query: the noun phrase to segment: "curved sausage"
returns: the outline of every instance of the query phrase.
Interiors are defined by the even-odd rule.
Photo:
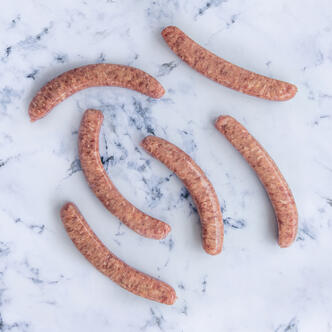
[[[125,263],[118,258],[111,252],[107,249],[92,230],[76,206],[72,203],[66,203],[61,210],[61,218],[65,228],[69,236],[77,248],[93,266],[121,287],[134,294],[151,300],[170,305],[174,303],[176,299],[176,294],[174,289],[169,285],[150,276],[136,270]]]
[[[84,114],[79,131],[79,154],[81,166],[90,187],[95,194],[108,210],[119,219],[127,226],[139,234],[146,237],[156,239],[161,239],[165,237],[171,229],[169,225],[159,220],[152,218],[136,208],[122,196],[109,178],[101,162],[99,151],[99,135],[101,126],[103,119],[103,115],[100,111],[89,109]]]
[[[297,93],[297,87],[292,84],[263,76],[244,69],[233,64],[217,56],[204,48],[195,42],[179,29],[174,26],[167,26],[162,32],[163,37],[171,49],[175,53],[184,61],[195,70],[214,81],[229,88],[254,96],[270,100],[281,101],[285,101],[291,99]]]
[[[154,157],[163,163],[181,179],[193,198],[198,210],[202,227],[202,242],[204,250],[209,254],[215,255],[221,252],[223,240],[223,225],[221,209],[216,193],[212,185],[200,167],[183,151],[166,140],[153,136],[146,136],[141,144],[144,149]]]
[[[42,87],[32,100],[29,107],[29,113],[31,121],[35,121],[45,116],[54,107],[68,97],[81,90],[92,87],[101,86],[116,86],[135,90],[153,98],[158,98],[162,97],[165,91],[159,82],[151,76],[143,71],[132,67],[113,64],[94,64],[80,67],[73,69],[62,74],[52,80]]]
[[[298,214],[294,198],[291,191],[277,166],[265,150],[247,130],[238,122],[230,116],[220,116],[215,123],[216,128],[220,131],[241,154],[257,174],[264,187],[270,199],[274,209],[278,224],[279,234],[279,246],[283,248],[290,246],[295,239],[297,233],[298,223]]]

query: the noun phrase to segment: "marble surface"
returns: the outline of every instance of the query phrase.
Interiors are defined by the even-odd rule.
[[[332,331],[332,185],[332,112],[332,5],[329,0],[307,1],[220,0],[74,1],[13,1],[3,3],[0,16],[0,331],[220,331],[272,331],[277,332]],[[77,132],[82,115],[88,107],[104,111],[105,118],[101,135],[101,156],[108,174],[126,198],[149,214],[172,225],[172,233],[163,241],[144,239],[128,229],[107,212],[88,187],[80,169],[77,147]],[[75,202],[97,234],[114,253],[131,265],[172,285],[177,290],[177,303],[170,307],[139,298],[123,290],[93,268],[79,253],[68,238],[59,218],[59,208],[67,199]],[[177,25],[197,41],[219,55],[241,66],[259,73],[295,83],[300,90],[293,100],[282,103],[260,100],[222,87],[195,72],[172,53],[159,34],[166,25]],[[117,88],[95,88],[82,91],[63,102],[46,117],[35,123],[30,123],[27,111],[30,100],[43,84],[58,74],[75,66],[98,62],[108,62],[135,66],[155,76],[165,86],[166,94],[161,100],[153,100],[133,91]],[[279,166],[293,191],[299,211],[299,230],[296,242],[288,249],[278,248],[276,223],[271,205],[255,174],[235,150],[213,127],[213,122],[220,114],[230,114],[243,123],[268,151]],[[199,219],[192,200],[179,180],[166,168],[143,151],[138,144],[148,134],[154,134],[170,140],[191,155],[204,170],[214,185],[221,202],[225,220],[224,251],[217,257],[208,256],[201,248]]]

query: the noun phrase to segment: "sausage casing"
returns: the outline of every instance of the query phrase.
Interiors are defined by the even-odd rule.
[[[151,300],[170,305],[174,303],[176,299],[176,294],[174,289],[169,285],[148,275],[138,271],[125,263],[108,250],[92,230],[76,206],[72,203],[66,203],[61,210],[61,218],[65,228],[69,236],[77,248],[93,266],[120,286],[130,292],[134,294]]]
[[[247,70],[233,64],[217,56],[204,48],[192,40],[183,32],[175,26],[167,26],[162,32],[163,37],[172,50],[176,54],[191,67],[200,73],[226,87],[254,96],[270,100],[283,101],[290,99],[296,94],[297,88],[295,85],[263,76]]]
[[[216,128],[220,131],[241,154],[255,171],[266,190],[273,206],[277,220],[279,229],[278,242],[280,247],[289,247],[295,239],[297,233],[298,223],[298,213],[293,195],[286,181],[275,163],[261,145],[257,141],[240,123],[230,116],[220,116],[215,123]]]
[[[101,162],[99,151],[99,136],[100,130],[103,120],[103,115],[101,111],[89,109],[84,113],[79,130],[79,154],[81,166],[90,188],[109,211],[123,222],[127,226],[142,236],[155,239],[163,239],[170,231],[171,227],[167,224],[161,221],[147,215],[134,206],[122,196],[108,176]]]
[[[31,121],[35,121],[45,116],[54,107],[68,97],[81,90],[92,87],[101,86],[114,86],[126,88],[134,90],[153,98],[158,98],[162,97],[165,91],[159,82],[154,78],[143,71],[133,67],[111,64],[93,64],[76,68],[68,71],[55,78],[42,87],[32,100],[29,107],[29,113]]]
[[[200,167],[194,162],[190,156],[180,149],[166,140],[153,136],[148,136],[140,143],[144,149],[154,157],[163,163],[181,179],[193,198],[200,216],[202,231],[202,242],[204,250],[209,254],[215,255],[221,252],[223,240],[223,225],[221,209],[216,193],[212,185]]]

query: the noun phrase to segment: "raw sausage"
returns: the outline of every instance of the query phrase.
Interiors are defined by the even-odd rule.
[[[32,100],[29,107],[29,113],[31,121],[35,121],[45,116],[54,107],[68,97],[77,92],[86,88],[101,86],[116,86],[135,90],[153,98],[158,98],[162,97],[164,93],[164,89],[158,81],[148,74],[136,68],[113,64],[94,64],[76,68],[66,72],[55,78],[42,87]]]
[[[176,54],[191,67],[200,73],[224,86],[254,96],[270,100],[283,101],[291,99],[297,93],[297,87],[292,84],[263,76],[244,69],[233,64],[217,56],[204,48],[195,42],[179,29],[174,26],[167,26],[162,32],[163,37],[172,50]]]
[[[257,174],[264,187],[268,194],[274,209],[278,224],[279,234],[279,246],[283,248],[290,246],[295,239],[297,233],[298,223],[298,214],[294,198],[291,191],[277,166],[265,150],[247,130],[238,122],[230,116],[220,116],[215,123],[216,127],[242,155]]]
[[[108,210],[130,228],[139,234],[146,237],[156,239],[161,239],[165,237],[171,229],[169,225],[159,220],[152,218],[136,208],[122,196],[109,178],[101,162],[99,151],[99,134],[103,119],[103,115],[101,111],[89,109],[84,114],[79,131],[79,155],[82,169],[89,185],[92,190]]]
[[[200,167],[192,160],[190,156],[180,149],[166,140],[153,136],[148,136],[140,143],[144,149],[154,157],[163,163],[181,179],[193,198],[199,212],[202,228],[202,242],[204,250],[209,254],[215,255],[221,252],[223,240],[223,225],[221,209],[216,193],[212,185]]]
[[[92,230],[76,206],[72,203],[66,203],[61,210],[61,218],[65,228],[69,236],[77,248],[93,266],[120,286],[130,292],[134,294],[151,300],[170,305],[174,303],[176,299],[176,294],[174,289],[169,285],[150,276],[136,270],[122,261],[109,251]]]
[[[208,254],[215,255],[221,252],[223,240],[223,226],[221,208],[215,191],[212,185],[200,167],[192,160],[190,156],[180,149],[166,140],[153,136],[147,136],[141,143],[142,147],[154,157],[163,163],[181,179],[193,198],[198,210],[202,226],[202,239],[203,247]]]

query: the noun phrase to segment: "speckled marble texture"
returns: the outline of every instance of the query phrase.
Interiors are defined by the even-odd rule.
[[[3,3],[0,18],[0,331],[98,331],[149,332],[244,331],[293,332],[332,331],[332,153],[332,5],[330,0],[286,1],[241,0],[141,1],[13,1]],[[102,162],[112,180],[124,196],[139,208],[172,226],[172,232],[165,240],[157,241],[140,237],[112,217],[90,190],[79,165],[77,139],[81,116],[88,107],[102,110],[105,118],[100,137]],[[64,229],[59,216],[60,207],[66,200],[76,203],[94,231],[111,251],[128,264],[168,283],[176,289],[178,299],[174,306],[169,307],[137,297],[121,289],[92,267],[75,248]],[[110,62],[137,67],[156,77],[166,89],[165,97],[155,101],[136,92],[118,88],[94,88],[79,92],[60,104],[42,120],[31,123],[28,116],[29,102],[42,85],[63,71],[94,62]],[[283,103],[264,101],[223,87],[197,73],[179,59],[167,46],[159,32],[167,25],[179,26],[198,43],[229,61],[250,70],[296,84],[299,90],[294,99]],[[299,212],[299,231],[296,242],[288,249],[278,248],[275,217],[270,202],[257,177],[240,155],[214,127],[214,120],[221,114],[229,114],[238,120],[259,140],[275,161],[292,189]],[[192,200],[179,180],[167,168],[144,152],[139,143],[147,134],[155,134],[174,143],[194,158],[214,185],[223,209],[225,232],[223,252],[217,256],[209,256],[201,248],[199,219]]]

